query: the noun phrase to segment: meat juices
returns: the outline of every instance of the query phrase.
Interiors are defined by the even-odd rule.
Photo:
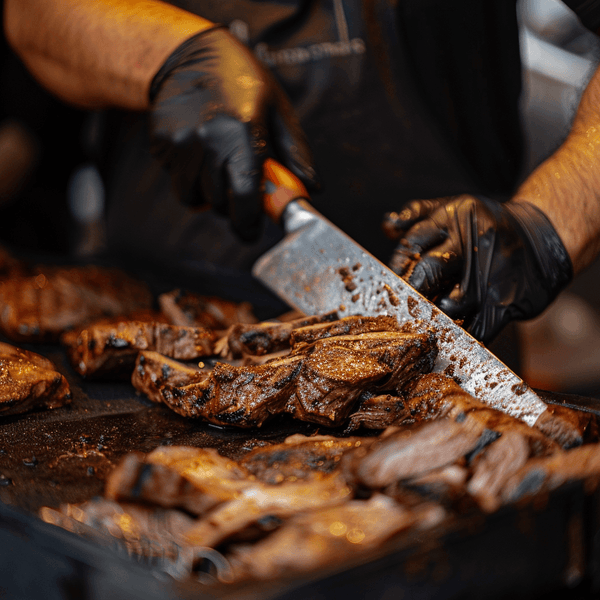
[[[68,404],[71,400],[71,394],[67,381],[56,369],[52,362],[38,354],[20,349],[5,343],[0,343],[0,415],[10,415],[26,412],[34,408],[54,408]]]

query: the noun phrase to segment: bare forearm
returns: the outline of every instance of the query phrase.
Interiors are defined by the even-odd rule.
[[[600,251],[600,70],[598,70],[590,82],[583,96],[571,131],[566,141],[552,156],[539,166],[522,185],[515,196],[515,201],[523,199],[539,207],[548,217],[557,231],[571,258],[575,273],[579,272],[589,265]]]
[[[139,110],[147,109],[149,87],[153,77],[173,50],[189,37],[213,24],[206,20],[157,0],[5,0],[5,28],[8,41],[42,85],[65,101],[87,108],[117,107]]]

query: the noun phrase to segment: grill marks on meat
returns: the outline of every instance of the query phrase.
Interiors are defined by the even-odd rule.
[[[286,413],[305,421],[331,426],[340,425],[348,416],[359,396],[367,389],[401,389],[419,373],[431,369],[437,350],[433,336],[426,334],[404,334],[396,332],[382,332],[351,336],[339,336],[322,339],[303,347],[302,352],[293,349],[291,355],[258,365],[234,366],[219,362],[210,373],[200,381],[180,386],[166,384],[156,390],[157,385],[144,383],[143,369],[137,369],[133,381],[137,389],[153,389],[153,398],[159,398],[179,414],[204,419],[217,424],[234,425],[240,427],[258,427],[275,414]]]
[[[270,484],[279,484],[285,481],[294,481],[313,478],[316,473],[330,473],[339,468],[340,462],[344,453],[351,449],[360,447],[364,441],[359,438],[336,438],[329,436],[317,436],[307,437],[300,434],[296,434],[287,438],[284,443],[255,449],[250,452],[239,461],[240,465],[262,482]]]
[[[0,414],[7,415],[22,413],[35,408],[54,408],[67,404],[71,401],[71,394],[67,381],[56,369],[52,362],[38,354],[20,349],[5,343],[0,343]]]
[[[108,375],[116,377],[120,375],[130,376],[139,352],[145,350],[151,350],[172,358],[182,360],[190,360],[212,355],[216,336],[214,332],[200,327],[180,327],[157,321],[146,321],[115,319],[95,322],[63,335],[62,340],[74,369],[83,376],[99,376]]]
[[[0,281],[0,331],[11,340],[21,342],[56,342],[63,332],[98,318],[128,314],[136,310],[150,308],[152,297],[145,285],[128,277],[120,271],[95,267],[81,267],[63,268],[49,267],[35,269],[32,273],[20,274]]]
[[[290,340],[292,332],[296,329],[320,323],[333,321],[337,319],[337,312],[333,312],[320,316],[310,316],[283,322],[263,322],[256,324],[246,324],[242,323],[234,325],[230,328],[227,337],[228,350],[234,357],[246,354],[260,356],[290,348]]]
[[[220,298],[202,295],[178,289],[162,294],[157,298],[161,310],[167,317],[172,324],[184,327],[201,327],[214,330],[224,330],[238,323],[256,324],[257,320],[252,311],[252,307],[248,302],[238,303],[227,301]]]

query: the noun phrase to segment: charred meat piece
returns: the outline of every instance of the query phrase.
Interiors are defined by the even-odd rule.
[[[429,472],[458,462],[476,449],[485,431],[483,427],[477,423],[460,423],[447,419],[441,419],[418,425],[385,432],[386,436],[346,454],[342,460],[342,467],[349,481],[370,489],[384,489],[402,480],[412,479],[424,475]]]
[[[253,314],[251,305],[247,302],[237,303],[210,296],[205,296],[191,292],[178,289],[160,295],[158,300],[161,310],[168,318],[170,323],[184,327],[201,327],[214,330],[224,330],[238,323],[256,323],[257,319]]]
[[[228,348],[232,356],[240,356],[244,354],[259,355],[268,354],[290,348],[290,337],[293,330],[318,323],[333,321],[337,319],[337,313],[333,312],[320,316],[310,316],[284,322],[263,322],[253,325],[240,323],[232,326],[227,335]]]
[[[277,485],[268,485],[258,481],[239,492],[235,498],[218,506],[196,522],[187,532],[185,538],[188,543],[194,546],[208,546],[214,548],[235,537],[248,535],[250,530],[260,528],[268,530],[278,525],[279,520],[289,517],[301,511],[310,511],[324,507],[338,506],[346,502],[351,498],[352,491],[339,472],[334,472],[327,474],[320,473],[308,480],[286,481]]]
[[[238,463],[263,483],[278,484],[285,481],[293,481],[309,479],[320,473],[330,473],[338,468],[343,454],[349,450],[360,446],[363,441],[359,438],[341,438],[320,435],[309,437],[299,434],[286,438],[285,443],[256,448],[243,457]]]
[[[19,275],[0,281],[0,331],[11,340],[23,342],[56,342],[63,332],[98,318],[127,314],[136,310],[151,308],[151,294],[145,285],[130,278],[120,271],[91,267],[81,267],[63,268],[50,267],[36,269],[32,274]]]
[[[219,455],[216,450],[185,447],[160,447],[149,454],[131,453],[124,458],[111,474],[106,483],[105,495],[108,499],[120,501],[140,501],[154,504],[166,508],[181,508],[195,515],[200,515],[222,503],[234,499],[243,490],[253,484],[250,474],[235,462]]]
[[[558,449],[558,445],[538,430],[527,425],[523,422],[500,411],[492,408],[468,394],[452,379],[443,375],[430,373],[415,380],[415,384],[406,398],[406,407],[411,415],[404,423],[418,422],[443,417],[447,417],[458,422],[475,422],[482,427],[498,434],[510,431],[520,432],[528,441],[533,455],[538,455],[550,453]]]
[[[132,373],[132,384],[139,391],[143,393],[151,400],[161,404],[163,400],[160,389],[167,383],[176,388],[205,380],[208,375],[208,371],[204,371],[197,367],[190,366],[169,358],[157,352],[151,351],[143,351],[138,353],[135,366]]]
[[[342,336],[320,340],[306,347],[306,352],[270,361],[261,365],[233,366],[219,362],[203,381],[179,387],[166,384],[159,389],[163,401],[179,414],[205,419],[217,424],[244,427],[258,427],[273,415],[285,412],[301,420],[332,426],[340,425],[351,411],[356,400],[365,390],[381,387],[401,388],[417,374],[431,368],[436,350],[433,336],[425,334],[412,335],[387,332],[355,336]]]
[[[62,336],[62,341],[74,369],[83,376],[130,376],[138,353],[143,350],[151,350],[179,360],[191,360],[212,354],[215,337],[214,332],[198,327],[181,327],[154,321],[135,321],[119,318],[111,320],[103,320],[92,323]]]
[[[389,331],[398,331],[400,330],[396,317],[384,315],[371,317],[357,315],[345,317],[331,322],[318,323],[313,325],[302,326],[295,329],[291,332],[290,338],[290,342],[292,346],[302,343],[311,343],[317,340],[334,336],[351,335],[356,335],[366,333]]]
[[[530,454],[530,448],[529,441],[522,433],[514,431],[505,431],[499,439],[489,446],[475,462],[472,475],[467,486],[467,490],[472,497],[476,498],[481,508],[488,512],[494,512],[500,505],[500,493],[509,478],[528,462]]]
[[[56,369],[52,362],[38,354],[20,349],[8,344],[0,343],[0,414],[7,415],[22,413],[35,408],[54,408],[67,404],[71,401],[71,394],[67,381]]]
[[[530,459],[522,468],[509,479],[502,491],[501,495],[504,502],[514,502],[539,493],[550,491],[569,481],[582,480],[589,477],[600,478],[600,444],[590,444],[566,451],[559,451],[550,456]]]
[[[350,415],[349,422],[346,431],[354,431],[362,427],[366,429],[385,429],[403,420],[409,415],[402,398],[389,394],[374,395],[366,391],[359,399],[358,410]]]
[[[546,410],[540,415],[534,426],[547,436],[556,441],[562,448],[567,449],[582,445],[585,442],[598,440],[597,423],[595,415],[557,405],[549,405]]]
[[[443,520],[444,512],[440,507],[430,504],[423,504],[420,508],[412,510],[403,507],[387,496],[376,494],[367,501],[352,500],[340,506],[328,507],[295,516],[268,537],[251,545],[241,545],[234,548],[229,556],[234,574],[234,579],[239,580],[249,577],[257,579],[268,579],[293,573],[308,572],[336,563],[343,563],[361,552],[378,547],[393,536],[413,525],[423,529],[433,526]]]

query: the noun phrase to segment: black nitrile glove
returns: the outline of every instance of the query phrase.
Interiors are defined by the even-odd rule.
[[[183,203],[194,206],[208,201],[220,214],[229,215],[234,229],[243,240],[252,241],[259,235],[262,210],[261,184],[263,163],[266,157],[274,158],[299,177],[310,190],[317,187],[316,177],[307,143],[290,103],[271,73],[256,59],[250,51],[224,28],[218,26],[200,33],[182,44],[169,58],[154,78],[151,88],[150,132],[152,152],[169,167],[176,192]]]
[[[401,213],[389,213],[384,219],[384,229],[389,236],[401,240],[390,262],[390,267],[452,318],[463,321],[463,326],[480,341],[490,342],[509,321],[528,319],[540,314],[572,279],[571,261],[558,235],[545,215],[533,205],[525,202],[503,204],[487,199],[465,195],[447,199],[412,201]]]

